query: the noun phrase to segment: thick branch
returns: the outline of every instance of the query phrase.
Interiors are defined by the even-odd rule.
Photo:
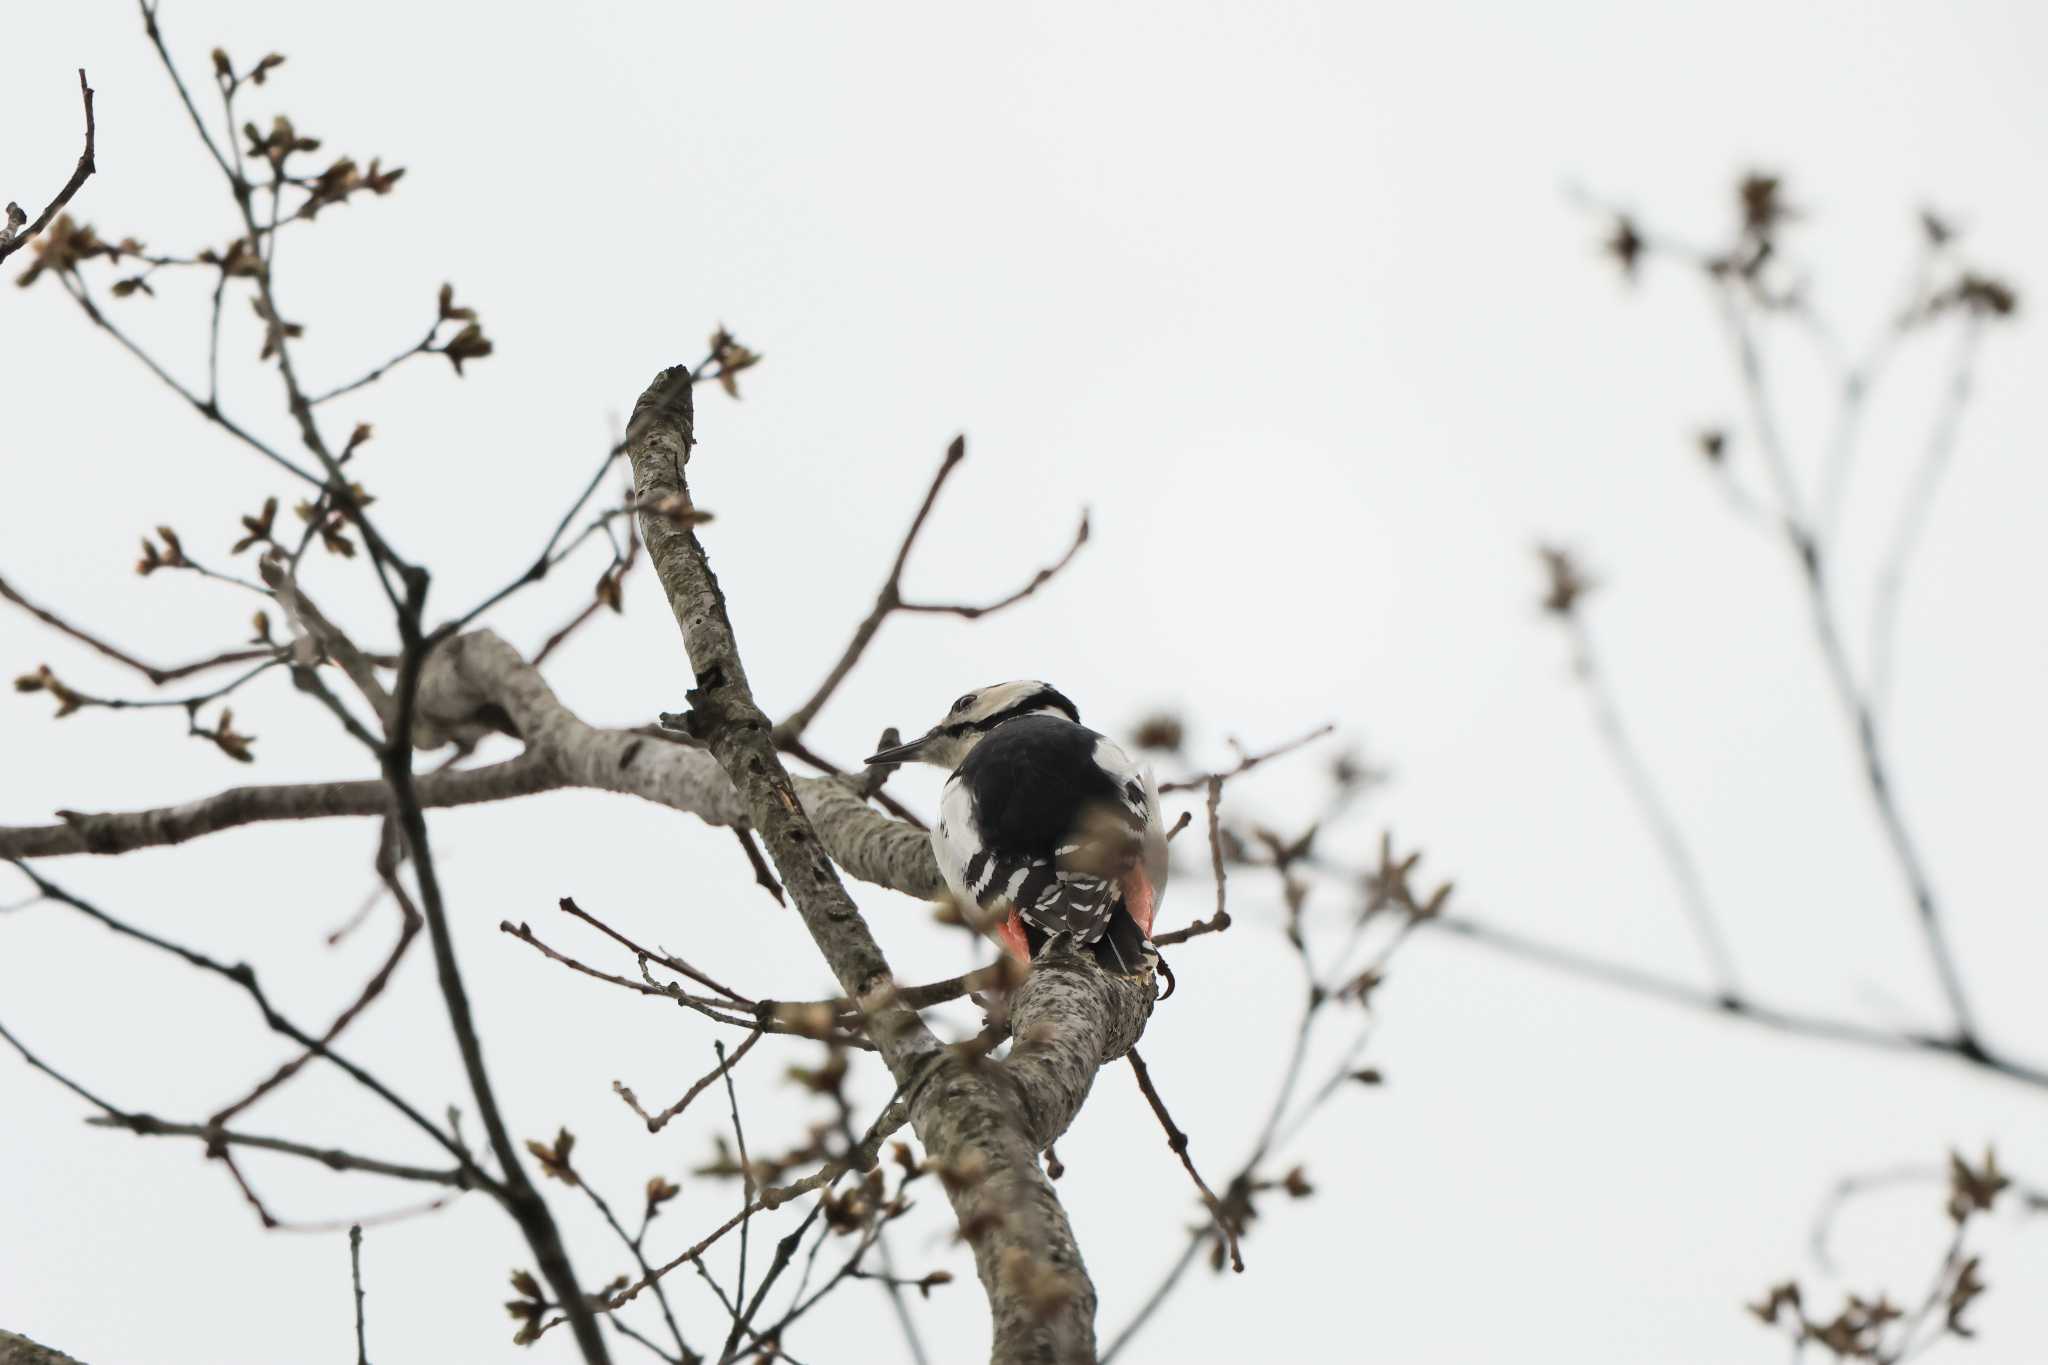
[[[452,639],[432,653],[423,671],[416,731],[476,734],[489,728],[475,718],[489,713],[508,719],[528,745],[525,755],[491,766],[421,775],[416,782],[423,806],[437,808],[508,799],[556,789],[583,787],[634,795],[723,826],[746,824],[746,814],[711,754],[631,730],[597,729],[573,715],[510,646],[488,631]],[[44,857],[89,853],[111,854],[178,843],[221,830],[258,822],[339,816],[382,817],[388,810],[388,792],[381,779],[344,782],[238,787],[183,805],[123,813],[60,812],[61,824],[0,828],[0,857]],[[925,899],[943,890],[925,833],[870,809],[850,787],[835,779],[799,779],[793,786],[832,859],[855,877]]]
[[[30,1339],[8,1331],[0,1330],[0,1365],[81,1365],[76,1359],[52,1348],[46,1347]]]
[[[1090,960],[1025,984],[1016,999],[1030,1034],[1020,1033],[1019,1062],[996,1071],[944,1053],[922,1021],[895,1000],[888,964],[829,863],[777,754],[772,728],[752,695],[719,584],[693,529],[650,509],[691,504],[683,473],[694,442],[690,371],[678,367],[661,373],[637,403],[627,440],[648,553],[675,613],[696,679],[688,723],[730,776],[798,911],[845,992],[869,1006],[872,1035],[899,1084],[909,1088],[913,1124],[944,1180],[991,1302],[996,1362],[1093,1360],[1094,1294],[1063,1211],[1037,1164],[1036,1151],[1066,1126],[1097,1069],[1120,1040],[1099,993],[1078,982],[1103,976]]]

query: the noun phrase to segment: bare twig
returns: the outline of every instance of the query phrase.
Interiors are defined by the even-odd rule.
[[[81,279],[75,274],[60,276],[60,282],[92,323],[110,336],[156,377],[202,416],[273,464],[305,482],[317,486],[323,484],[323,479],[256,436],[225,413],[213,399],[200,397],[167,370],[124,331],[109,320]]]
[[[768,892],[778,905],[786,905],[787,901],[781,884],[775,878],[750,830],[743,826],[735,826],[733,831],[747,858],[758,885]]]
[[[821,772],[834,777],[848,778],[846,770],[814,752],[797,738],[780,742],[782,751],[787,753]],[[871,783],[862,790],[868,793],[871,799],[896,818],[920,830],[929,830],[929,823],[884,791]]]
[[[180,665],[161,667],[149,664],[80,628],[74,626],[52,612],[29,601],[0,577],[0,595],[59,632],[85,645],[92,650],[141,674],[154,684],[158,685],[220,667],[267,658],[276,652],[268,647],[234,649]]]
[[[1954,1022],[1956,1047],[1965,1054],[1982,1052],[1969,1003],[1942,921],[1941,909],[1923,860],[1896,800],[1878,722],[1867,694],[1857,685],[1823,575],[1823,552],[1812,531],[1779,428],[1762,360],[1746,311],[1729,285],[1713,280],[1736,354],[1739,376],[1777,493],[1786,544],[1799,566],[1817,644],[1838,703],[1855,734],[1867,786],[1887,842],[1916,910],[1936,974]]]
[[[614,598],[608,601],[604,593],[595,593],[590,600],[567,622],[548,637],[533,657],[532,663],[536,668],[605,608],[623,599]],[[604,581],[608,581],[614,593],[618,592],[626,576],[639,561],[640,542],[637,518],[626,517],[626,545],[622,551],[615,549],[613,564],[606,572]]]
[[[1186,1238],[1181,1253],[1131,1319],[1116,1335],[1100,1356],[1101,1365],[1109,1365],[1129,1342],[1152,1318],[1158,1309],[1178,1286],[1192,1266],[1205,1238],[1199,1232]]]
[[[1231,919],[1226,908],[1226,876],[1220,820],[1220,798],[1226,777],[1212,774],[1206,779],[1207,791],[1205,805],[1212,876],[1216,898],[1215,911],[1209,920],[1197,922],[1183,929],[1155,936],[1155,946],[1170,946],[1207,933],[1220,932],[1230,927]]]
[[[398,880],[395,860],[387,867],[384,861],[396,851],[388,845],[380,851],[380,868],[387,890],[395,897],[402,917],[400,933],[385,961],[367,981],[355,1000],[348,1005],[320,1037],[321,1045],[330,1044],[365,1010],[380,996],[421,927],[423,919]],[[289,1079],[318,1054],[309,1049],[282,1066],[240,1099],[211,1116],[209,1123],[222,1124]]]
[[[1240,756],[1238,762],[1230,768],[1213,773],[1203,773],[1160,784],[1160,791],[1164,794],[1204,788],[1214,779],[1228,780],[1251,770],[1265,763],[1288,754],[1332,733],[1336,726],[1325,723],[1298,737],[1261,752],[1244,751],[1233,742]]]
[[[857,627],[847,647],[811,697],[775,727],[777,745],[789,751],[860,659],[883,622],[895,612],[954,614],[972,620],[1001,610],[1030,596],[1065,567],[1088,539],[1089,523],[1084,512],[1072,544],[1058,560],[1037,572],[1023,587],[992,603],[976,606],[908,602],[902,596],[901,579],[916,540],[949,474],[965,457],[965,437],[956,437],[951,443],[899,547],[888,576],[870,612]]]
[[[382,363],[357,378],[308,398],[308,404],[319,405],[373,384],[402,362],[414,356],[428,352],[444,319],[437,318],[424,337],[413,346]]]
[[[1244,1264],[1235,1231],[1225,1217],[1217,1199],[1197,1170],[1188,1151],[1189,1141],[1187,1134],[1174,1123],[1162,1100],[1138,1051],[1134,1048],[1126,1055],[1141,1090],[1166,1134],[1169,1147],[1176,1155],[1196,1187],[1209,1213],[1217,1233],[1226,1243],[1233,1271],[1242,1273]]]
[[[570,525],[599,489],[606,473],[624,451],[624,443],[614,442],[607,449],[603,458],[585,486],[561,517],[540,552],[523,573],[438,630],[435,635],[444,639],[463,629],[491,608],[524,587],[543,580],[558,561],[556,552]]]
[[[1973,374],[1984,327],[1975,317],[1963,321],[1942,404],[1880,563],[1871,606],[1867,659],[1869,705],[1874,714],[1882,716],[1891,692],[1898,613],[1911,560],[1931,516],[1938,490],[1952,463],[1965,410],[1971,394]]]
[[[608,1203],[589,1181],[578,1174],[574,1182],[592,1202],[607,1224],[626,1247],[643,1274],[649,1273],[652,1269],[644,1254],[644,1242],[653,1210],[651,1202],[642,1222],[638,1236],[629,1234]],[[656,1281],[652,1286],[660,1310],[677,1349],[677,1355],[671,1357],[657,1345],[639,1334],[615,1314],[610,1319],[616,1328],[674,1365],[679,1365],[692,1356],[662,1284]]]
[[[355,1331],[358,1354],[358,1365],[368,1365],[364,1304],[365,1295],[362,1282],[361,1265],[362,1225],[356,1224],[349,1228],[349,1240],[354,1302]]]
[[[85,121],[84,146],[71,177],[25,231],[18,231],[20,211],[17,205],[9,204],[5,229],[0,231],[0,260],[4,260],[39,234],[68,203],[95,170],[95,143],[94,92],[88,84],[85,69],[79,68],[78,76]]]
[[[810,1175],[789,1184],[764,1188],[757,1197],[702,1239],[632,1285],[610,1296],[606,1307],[612,1311],[624,1306],[650,1285],[678,1267],[701,1258],[703,1252],[756,1213],[777,1208],[795,1198],[831,1184],[850,1171],[872,1168],[879,1145],[909,1120],[909,1107],[899,1095],[879,1114],[856,1149],[825,1164]]]
[[[1732,957],[1711,905],[1698,864],[1622,719],[1620,708],[1597,655],[1582,611],[1567,611],[1560,615],[1572,642],[1574,672],[1584,686],[1601,739],[1664,860],[1719,993],[1734,995],[1738,984]]]
[[[719,1062],[715,1068],[692,1084],[676,1102],[657,1114],[649,1114],[632,1098],[632,1092],[619,1083],[614,1082],[614,1089],[645,1122],[650,1133],[658,1132],[686,1109],[693,1100],[712,1084],[724,1077],[745,1058],[766,1030],[757,1029],[749,1034],[728,1057],[720,1047]]]
[[[501,921],[499,927],[501,931],[527,944],[543,955],[578,973],[646,996],[671,1000],[716,1022],[740,1029],[809,1035],[807,1030],[766,1017],[758,1007],[748,1005],[749,1014],[734,1014],[724,1001],[688,994],[672,984],[657,983],[651,979],[637,981],[590,966],[548,945],[526,924]],[[841,1040],[851,1046],[872,1046],[864,1040],[848,1037]]]
[[[481,1173],[468,1164],[445,1170],[406,1165],[363,1156],[333,1148],[320,1148],[284,1139],[240,1132],[211,1125],[170,1123],[145,1113],[123,1110],[47,1064],[0,1023],[0,1038],[8,1042],[30,1067],[45,1074],[102,1112],[86,1121],[97,1126],[120,1127],[140,1136],[183,1136],[202,1140],[209,1147],[244,1146],[308,1159],[334,1170],[350,1170],[464,1189],[479,1187]]]
[[[446,1132],[370,1073],[292,1023],[274,1008],[249,964],[227,965],[199,952],[128,925],[39,876],[24,863],[14,859],[13,865],[34,884],[43,897],[68,907],[117,934],[173,955],[198,969],[223,977],[248,993],[268,1026],[338,1067],[353,1080],[392,1107],[462,1163],[468,1164],[468,1154]],[[476,1183],[489,1189],[491,1183],[478,1170]]]
[[[558,900],[558,908],[597,929],[635,954],[698,983],[737,1004],[752,1008],[754,1001],[722,984],[683,960],[667,952],[647,949],[581,908],[570,896]]]
[[[380,758],[400,829],[414,867],[437,970],[438,985],[473,1097],[501,1172],[500,1200],[520,1227],[543,1275],[566,1314],[579,1348],[589,1365],[604,1365],[610,1358],[595,1316],[575,1276],[557,1224],[525,1172],[490,1083],[465,988],[454,956],[453,942],[412,766],[412,725],[417,708],[420,672],[430,646],[420,629],[428,578],[424,570],[404,569],[406,593],[398,618],[402,647],[391,741],[381,748]],[[388,554],[378,542],[370,542],[373,556]]]
[[[1845,499],[1863,420],[1873,386],[1921,317],[1934,268],[1945,250],[1943,244],[1923,236],[1923,247],[1916,255],[1900,299],[1861,358],[1846,366],[1840,376],[1835,422],[1818,482],[1816,534],[1824,545],[1833,545]],[[1800,319],[1815,324],[1819,317],[1809,304],[1798,309]]]
[[[1980,1048],[1968,1048],[1956,1037],[1890,1030],[1843,1019],[1782,1008],[1740,996],[1731,999],[1651,971],[1551,943],[1486,922],[1458,916],[1442,916],[1426,921],[1426,926],[1534,963],[1649,997],[1792,1034],[1890,1051],[1925,1053],[1957,1060],[1994,1074],[2032,1086],[2048,1087],[2048,1068]]]
[[[481,1188],[485,1182],[477,1170],[424,1168],[365,1157],[334,1148],[323,1148],[288,1140],[240,1132],[212,1125],[165,1122],[146,1114],[115,1112],[86,1120],[95,1126],[123,1128],[140,1136],[180,1136],[198,1139],[210,1148],[219,1145],[242,1146],[301,1157],[335,1170],[350,1170],[407,1180],[445,1185],[460,1189]]]
[[[753,1202],[755,1186],[753,1168],[747,1149],[743,1126],[738,1107],[732,1071],[722,1040],[713,1042],[728,1100],[743,1188],[742,1215]],[[750,1235],[749,1219],[741,1219],[737,1279],[733,1296],[736,1302],[746,1300],[747,1266]],[[736,1320],[725,1343],[724,1354],[729,1357],[736,1346],[744,1326],[744,1321]]]

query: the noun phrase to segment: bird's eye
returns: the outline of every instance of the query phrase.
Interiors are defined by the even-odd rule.
[[[965,712],[977,699],[977,693],[968,693],[957,699],[952,708],[955,713]]]

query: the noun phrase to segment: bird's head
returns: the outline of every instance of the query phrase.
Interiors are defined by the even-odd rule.
[[[1080,714],[1072,701],[1047,683],[1033,680],[1020,680],[988,686],[960,696],[939,723],[919,738],[876,753],[865,760],[868,764],[924,762],[950,770],[957,767],[983,738],[1000,725],[1026,715],[1053,714],[1078,723]]]

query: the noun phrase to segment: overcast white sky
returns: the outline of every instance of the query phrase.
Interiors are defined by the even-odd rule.
[[[1624,291],[1561,187],[1578,182],[1694,237],[1722,232],[1741,168],[1781,168],[1806,216],[1791,244],[1847,333],[1865,336],[1903,277],[1924,201],[1966,226],[1968,252],[2034,293],[2042,278],[2045,11],[2022,3],[1316,6],[287,5],[166,0],[174,51],[201,78],[210,45],[291,58],[263,99],[336,148],[407,165],[398,194],[339,211],[284,247],[279,283],[314,384],[341,380],[411,341],[449,278],[498,345],[461,383],[424,360],[336,415],[377,424],[360,466],[395,539],[436,566],[435,602],[453,610],[523,565],[652,372],[697,357],[719,321],[766,354],[739,404],[704,395],[694,479],[755,682],[771,710],[800,701],[866,606],[944,442],[964,429],[971,447],[910,574],[921,594],[992,595],[1058,551],[1085,503],[1097,533],[1068,578],[992,622],[893,621],[815,733],[841,756],[994,678],[1050,677],[1112,731],[1165,704],[1188,711],[1199,758],[1331,720],[1399,776],[1329,847],[1362,858],[1389,821],[1478,915],[1675,974],[1696,971],[1683,921],[1571,685],[1561,638],[1535,613],[1534,538],[1567,538],[1606,581],[1590,617],[1636,731],[1699,851],[1747,980],[1773,998],[1892,1025],[1936,1020],[1940,1001],[1854,772],[1782,553],[1725,513],[1686,442],[1739,404],[1704,294],[1672,270]],[[1765,1035],[1425,940],[1381,993],[1383,1092],[1346,1095],[1295,1148],[1319,1195],[1266,1213],[1247,1243],[1248,1273],[1183,1294],[1124,1360],[1742,1362],[1780,1355],[1739,1301],[1808,1260],[1806,1221],[1834,1177],[1996,1141],[2006,1164],[2048,1180],[2043,1095],[1944,1065]],[[568,1123],[620,1199],[657,1169],[685,1180],[672,1235],[722,1217],[729,1189],[694,1179],[714,1118],[650,1139],[608,1093],[613,1078],[663,1096],[706,1067],[711,1039],[691,1021],[552,970],[494,929],[501,917],[549,924],[561,893],[782,997],[826,985],[798,923],[755,891],[728,837],[641,804],[577,795],[434,817],[463,958],[508,1110],[522,1135]],[[2048,1057],[2037,844],[2048,654],[2040,617],[2044,338],[2030,314],[1995,337],[1903,618],[1895,759],[1987,1031],[2015,1052]],[[0,1056],[0,1321],[99,1365],[340,1359],[350,1347],[345,1239],[262,1233],[221,1170],[187,1146],[86,1129],[74,1098]],[[237,637],[251,604],[203,582],[131,573],[137,534],[165,521],[215,560],[276,480],[154,386],[50,288],[0,290],[0,574],[159,660]],[[227,207],[126,4],[38,5],[0,46],[0,195],[38,206],[76,157],[76,66],[98,89],[100,164],[75,211],[168,250],[226,239]],[[281,1057],[240,1000],[45,906],[0,916],[0,1019],[46,1056],[128,1106],[196,1119]],[[48,876],[170,935],[256,962],[297,1014],[323,1019],[385,950],[384,921],[332,952],[320,940],[368,891],[369,825],[244,830],[185,849],[47,865]],[[1270,887],[1242,878],[1233,933],[1175,954],[1182,992],[1155,1016],[1144,1049],[1212,1175],[1239,1159],[1271,1087],[1297,991]],[[252,777],[159,715],[88,713],[54,726],[45,697],[0,704],[0,822],[177,801]],[[499,1211],[479,1200],[369,1234],[372,1356],[382,1362],[506,1358],[505,1272],[528,1257]],[[1063,1150],[1066,1193],[1113,1333],[1177,1249],[1188,1191],[1127,1077],[1110,1070]],[[549,669],[561,695],[594,722],[637,723],[680,704],[688,670],[644,568],[628,603]],[[1875,405],[1842,568],[1850,621],[1935,402],[1942,350],[1909,353]],[[352,1041],[429,1107],[464,1098],[422,950]],[[2009,1217],[1992,1229],[1977,1364],[2041,1360],[2048,1335],[2048,1236]],[[1841,1227],[1848,1288],[1916,1293],[1942,1244],[1938,1192],[1928,1188],[1858,1204]],[[268,782],[360,774],[362,760],[277,677],[236,700]],[[310,1074],[251,1124],[416,1157],[405,1136],[328,1077]],[[856,1292],[787,1343],[805,1361],[894,1358],[880,1297]],[[957,971],[961,947],[903,898],[866,888],[861,899],[905,977]],[[283,1213],[348,1218],[411,1195],[251,1161]],[[125,693],[133,683],[15,614],[0,615],[0,663]],[[191,374],[205,309],[199,281],[174,281],[121,315]],[[287,441],[250,318],[231,314],[232,408]],[[1814,368],[1790,337],[1782,356],[1790,434],[1809,468],[1826,426]],[[1313,805],[1315,759],[1232,790],[1240,814],[1285,821]],[[933,1297],[938,1360],[980,1356],[983,1301],[966,1282]],[[765,1067],[740,1083],[761,1142],[795,1127],[794,1100]],[[497,622],[530,651],[597,563]],[[368,637],[379,617],[349,568],[320,564],[312,584]],[[897,1245],[909,1268],[968,1267],[931,1219]],[[614,1270],[601,1229],[560,1198],[588,1278]],[[1205,912],[1209,888],[1191,868],[1164,907],[1170,925]],[[684,1284],[687,1318],[712,1331],[716,1303]],[[526,1358],[569,1360],[561,1335]]]

